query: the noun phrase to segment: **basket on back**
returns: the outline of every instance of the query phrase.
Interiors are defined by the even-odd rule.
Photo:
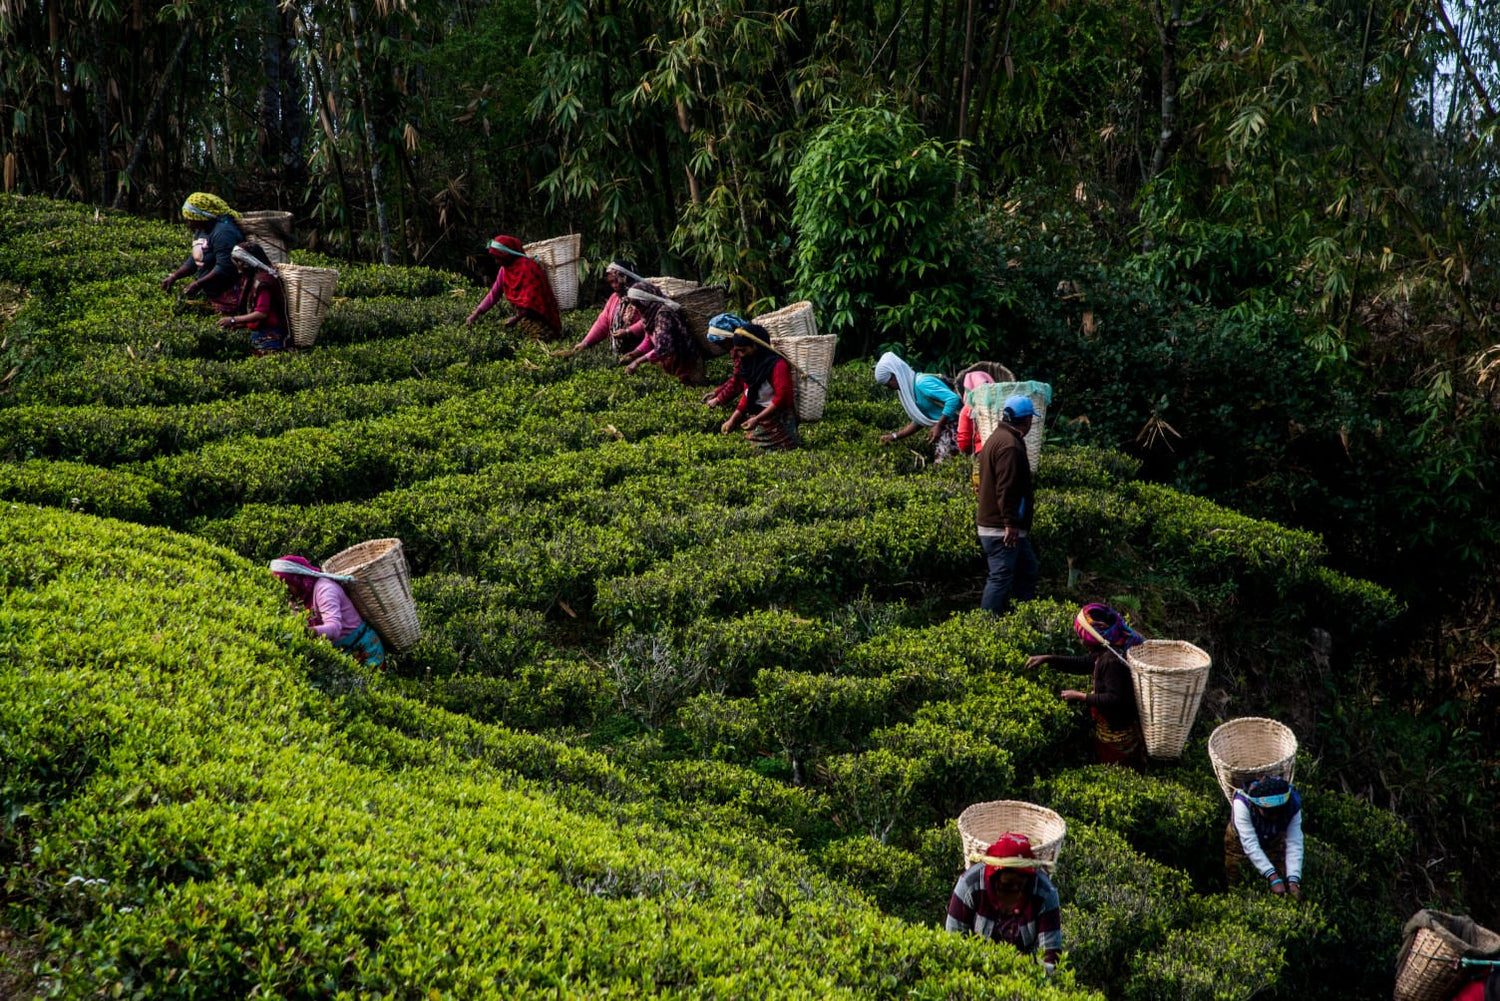
[[[965,378],[972,373],[981,372],[989,376],[992,382],[1016,382],[1013,372],[1007,367],[997,362],[981,361],[975,363],[960,371],[954,376],[953,383],[955,390],[962,394]]]
[[[309,348],[315,343],[320,325],[331,304],[338,277],[338,269],[304,266],[287,263],[276,264],[284,286],[287,314],[292,342],[296,348]]]
[[[1500,935],[1474,922],[1471,918],[1432,910],[1422,910],[1408,921],[1404,928],[1404,942],[1399,954],[1393,996],[1395,1001],[1447,1001],[1464,982],[1465,978],[1457,961],[1463,958],[1492,960],[1500,957]]]
[[[997,381],[979,386],[963,394],[964,401],[968,404],[981,440],[987,441],[1000,423],[1004,401],[1014,395],[1027,396],[1032,402],[1035,412],[1030,429],[1025,438],[1028,457],[1033,473],[1037,468],[1040,449],[1042,444],[1047,406],[1050,404],[1051,384],[1032,381],[1023,382]]]
[[[725,311],[727,304],[727,287],[722,285],[703,285],[689,280],[666,277],[657,277],[645,279],[660,288],[662,293],[679,304],[682,317],[688,328],[693,334],[704,354],[709,357],[717,357],[727,350],[727,343],[711,341],[708,336],[710,319]]]
[[[1244,717],[1225,722],[1214,730],[1208,741],[1208,752],[1219,784],[1226,798],[1232,800],[1236,789],[1242,789],[1255,780],[1274,775],[1292,782],[1298,741],[1290,728],[1275,720],[1258,717]]]
[[[242,213],[237,222],[247,241],[256,242],[262,247],[273,265],[290,262],[289,250],[294,240],[293,213],[287,211],[268,210]]]
[[[1029,839],[1033,852],[1038,859],[1055,863],[1058,859],[1066,832],[1066,822],[1053,810],[1023,801],[1003,800],[979,803],[969,806],[958,817],[958,829],[961,836],[965,867],[984,855],[989,846],[1004,833],[1024,834]]]
[[[579,279],[578,268],[581,249],[581,234],[570,234],[523,246],[524,253],[537,261],[546,272],[560,310],[572,310],[578,308],[579,290]]]
[[[397,652],[410,648],[420,636],[420,628],[410,588],[410,576],[400,540],[392,538],[366,541],[345,550],[323,562],[324,572],[347,575],[355,579],[345,589],[361,615],[376,631],[388,647]]]
[[[1148,640],[1126,651],[1147,752],[1152,758],[1167,759],[1180,757],[1199,710],[1210,672],[1211,658],[1206,652],[1190,643],[1172,640]]]
[[[757,317],[754,321],[768,330],[772,347],[792,364],[795,384],[795,406],[798,420],[811,423],[821,418],[827,404],[828,386],[837,344],[837,335],[818,335],[812,303],[803,301]]]

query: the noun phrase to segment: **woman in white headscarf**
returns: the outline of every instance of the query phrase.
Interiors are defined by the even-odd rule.
[[[220,319],[219,324],[224,329],[242,327],[248,330],[253,354],[258,357],[292,348],[284,287],[278,271],[271,263],[268,256],[258,243],[245,242],[233,247],[231,259],[242,277],[236,311]]]
[[[917,373],[905,362],[893,353],[887,352],[876,363],[874,380],[898,393],[902,406],[911,421],[898,432],[883,434],[880,439],[882,444],[889,444],[914,434],[922,427],[928,428],[928,441],[934,446],[936,462],[941,462],[958,453],[956,438],[956,427],[962,401],[941,379],[934,375]]]

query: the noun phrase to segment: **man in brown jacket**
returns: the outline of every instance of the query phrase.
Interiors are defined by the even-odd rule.
[[[1023,602],[1035,597],[1039,566],[1028,536],[1032,524],[1034,500],[1032,473],[1024,440],[1031,427],[1035,409],[1029,397],[1017,395],[1008,398],[1003,405],[1001,423],[985,443],[979,455],[978,537],[990,567],[980,606],[995,615],[1002,614],[1010,597]]]

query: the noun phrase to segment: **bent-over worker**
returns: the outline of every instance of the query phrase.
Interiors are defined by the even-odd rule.
[[[1027,835],[1006,832],[987,848],[985,856],[968,868],[959,878],[949,902],[945,929],[950,932],[966,933],[1015,946],[1022,954],[1032,955],[1040,948],[1046,972],[1051,973],[1060,956],[1062,941],[1059,898],[1055,886],[1039,869],[1045,864],[1037,861]]]
[[[1253,781],[1243,790],[1237,789],[1231,802],[1231,820],[1224,834],[1224,855],[1226,879],[1231,886],[1238,880],[1247,862],[1267,881],[1272,893],[1278,896],[1288,894],[1299,900],[1304,846],[1303,840],[1301,798],[1286,779],[1272,776]],[[1277,861],[1283,864],[1279,871]]]
[[[330,640],[332,644],[367,666],[377,668],[382,666],[386,653],[379,635],[360,615],[341,584],[339,575],[327,574],[302,556],[287,555],[270,562],[270,569],[287,587],[294,600],[309,612],[309,625],[313,632]]]

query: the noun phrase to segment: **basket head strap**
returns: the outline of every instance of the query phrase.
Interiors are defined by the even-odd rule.
[[[284,573],[321,578],[341,582],[354,582],[355,578],[351,576],[319,571],[314,571],[289,560],[273,559],[268,566],[273,573]]]
[[[1124,664],[1129,668],[1129,661],[1112,646],[1104,637],[1085,617],[1081,617],[1076,621],[1086,632],[1112,653]]]

